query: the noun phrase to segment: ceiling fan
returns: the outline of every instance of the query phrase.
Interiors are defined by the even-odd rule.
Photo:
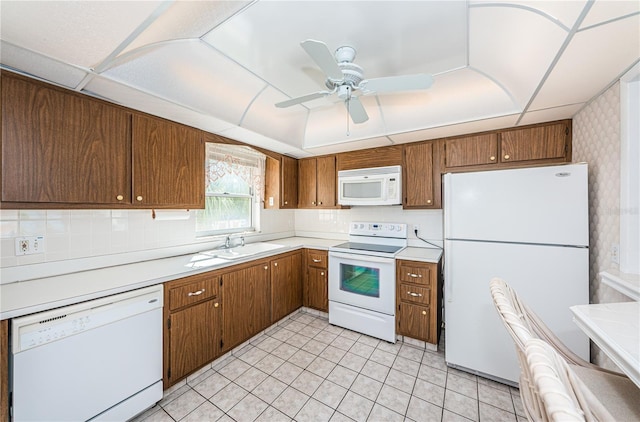
[[[385,77],[370,79],[364,79],[364,72],[362,68],[353,62],[356,54],[355,48],[348,46],[341,46],[332,54],[326,44],[320,41],[309,39],[300,43],[303,48],[327,76],[325,83],[327,89],[274,104],[277,108],[284,108],[337,93],[339,99],[343,101],[354,123],[365,123],[369,118],[361,102],[354,92],[360,91],[361,95],[378,94],[410,90],[427,89],[432,85],[433,79],[431,75],[419,74]]]

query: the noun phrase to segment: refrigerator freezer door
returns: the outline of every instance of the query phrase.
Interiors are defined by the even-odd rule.
[[[498,315],[493,304],[489,288],[490,278],[497,277],[503,278],[563,342],[576,353],[587,360],[589,356],[589,340],[573,322],[570,306],[588,303],[588,248],[581,248],[460,241],[446,241],[447,258],[445,268],[445,333],[446,345],[445,356],[448,364],[470,370],[475,373],[485,374],[494,379],[518,382],[519,368],[513,342]]]
[[[445,239],[467,239],[564,245],[588,245],[588,209],[587,164],[575,164],[571,165],[453,174],[446,174],[444,179],[445,199]]]

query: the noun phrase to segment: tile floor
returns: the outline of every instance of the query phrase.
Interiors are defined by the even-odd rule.
[[[241,348],[209,365],[165,392],[165,397],[157,405],[135,418],[135,422],[185,421],[386,421],[526,421],[518,390],[514,388],[445,366],[443,351],[427,351],[399,342],[394,345],[368,336],[328,324],[327,319],[301,311],[270,328]]]

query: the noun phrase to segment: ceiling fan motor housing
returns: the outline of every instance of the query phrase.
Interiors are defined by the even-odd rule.
[[[338,65],[342,71],[343,77],[343,81],[335,81],[328,77],[325,84],[329,89],[333,89],[338,86],[344,85],[348,85],[353,88],[357,88],[358,84],[364,79],[364,72],[362,68],[358,65],[353,63],[345,62],[339,62]]]

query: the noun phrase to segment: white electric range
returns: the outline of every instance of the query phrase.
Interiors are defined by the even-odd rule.
[[[329,249],[329,323],[395,343],[395,326],[395,256],[407,247],[407,225],[400,223],[354,222],[350,224],[349,241]]]

